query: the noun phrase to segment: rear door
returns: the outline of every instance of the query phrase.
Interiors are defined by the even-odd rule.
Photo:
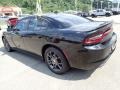
[[[46,19],[42,17],[39,17],[39,19],[36,17],[32,18],[31,17],[29,23],[28,28],[28,32],[31,34],[29,34],[25,37],[24,38],[25,48],[26,46],[27,51],[40,55],[41,55],[41,50],[43,46],[46,42],[47,35],[50,28],[49,25],[49,21]]]
[[[28,27],[27,34],[23,37],[26,50],[33,53],[38,53],[41,51],[37,49],[39,48],[36,48],[39,46],[37,46],[39,42],[40,45],[41,39],[39,39],[39,38],[35,32],[35,28],[37,24],[37,17],[31,17],[30,19],[29,17],[29,22]]]

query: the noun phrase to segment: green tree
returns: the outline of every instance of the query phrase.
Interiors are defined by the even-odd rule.
[[[40,0],[42,1],[41,3],[43,12],[49,12],[60,11],[71,10],[75,10],[75,0]],[[22,7],[26,12],[27,10],[31,12],[35,12],[36,6],[36,0],[0,0],[0,6],[17,6]],[[78,10],[87,11],[90,9],[90,4],[91,4],[90,0],[77,0],[77,6]]]

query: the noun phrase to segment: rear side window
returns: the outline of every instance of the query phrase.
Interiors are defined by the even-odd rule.
[[[52,23],[48,20],[44,18],[40,17],[42,18],[38,18],[37,23],[35,29],[36,30],[46,30],[54,28],[53,27]]]
[[[65,27],[69,27],[73,25],[79,25],[79,24],[91,22],[90,20],[79,16],[67,14],[61,14],[63,15],[58,14],[60,15],[55,15],[51,17],[58,21],[62,23],[61,24]]]
[[[29,31],[33,31],[35,28],[37,23],[37,19],[35,18],[30,18],[28,28]]]

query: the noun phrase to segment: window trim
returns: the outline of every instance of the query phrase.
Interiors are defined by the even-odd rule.
[[[14,29],[18,29],[15,27],[21,22],[25,20],[28,20],[26,24],[26,26],[24,30],[19,30],[22,31],[27,31],[28,27],[29,20],[27,19],[29,18],[23,18],[25,19],[18,20],[18,21],[14,27]]]
[[[37,17],[38,16],[32,16],[34,17],[29,17],[28,20],[28,24],[27,31],[35,31],[35,28],[37,24],[37,20],[38,20]],[[33,18],[33,20],[36,19],[37,19],[36,21],[36,25],[35,25],[33,30],[29,30],[29,26],[30,22]]]
[[[38,23],[40,19],[40,22],[43,22],[44,21],[47,22],[48,26],[51,26],[49,25],[51,21],[50,20],[49,21],[47,17],[43,16],[37,16],[37,22]],[[46,28],[47,29],[42,29],[40,26],[40,31],[45,31],[43,30],[47,31],[48,29],[49,28],[50,30],[50,27]],[[36,23],[36,28],[37,26],[37,25]],[[41,21],[42,19],[43,21]],[[37,31],[36,29],[35,31]],[[42,24],[41,23],[41,25],[42,25]]]

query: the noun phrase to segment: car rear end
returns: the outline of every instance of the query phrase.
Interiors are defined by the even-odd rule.
[[[65,24],[65,28],[60,29],[61,35],[64,37],[59,44],[56,44],[64,53],[68,61],[70,66],[76,68],[83,69],[87,70],[96,68],[97,67],[107,60],[108,57],[114,52],[116,45],[117,37],[115,33],[113,31],[112,22],[96,21],[95,21],[88,19],[76,16],[75,15],[57,14],[58,15],[54,15],[51,17],[58,21],[64,24],[63,27]],[[60,35],[59,33],[58,35]],[[50,18],[50,15],[49,16]]]
[[[98,27],[96,29],[92,30],[86,32],[87,34],[84,39],[81,43],[82,43],[80,48],[78,47],[75,49],[76,53],[73,51],[75,54],[73,54],[74,60],[73,59],[72,64],[71,66],[76,68],[88,70],[97,68],[100,65],[108,59],[114,51],[116,47],[117,36],[116,35],[113,31],[112,24],[112,22],[103,22],[103,24],[102,24]]]

